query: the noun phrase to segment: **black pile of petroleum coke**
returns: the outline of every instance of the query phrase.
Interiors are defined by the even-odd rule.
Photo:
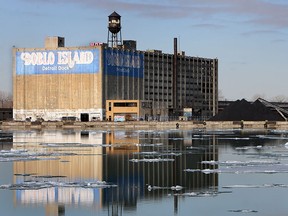
[[[285,121],[285,119],[275,108],[266,106],[260,101],[258,100],[252,103],[247,101],[244,99],[240,100],[238,100],[232,103],[221,112],[216,115],[210,119],[208,120],[211,121],[263,121]],[[288,116],[284,116],[287,118]]]

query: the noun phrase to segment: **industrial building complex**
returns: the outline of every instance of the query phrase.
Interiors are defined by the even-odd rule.
[[[166,54],[159,50],[153,50],[141,51],[137,50],[137,43],[133,40],[122,40],[121,31],[121,17],[115,12],[109,16],[107,43],[94,43],[81,47],[65,47],[65,37],[46,37],[44,48],[13,48],[13,55],[13,116],[14,120],[29,120],[34,121],[41,119],[48,121],[70,120],[89,121],[100,121],[104,120],[111,121],[140,120],[167,120],[183,118],[208,118],[218,113],[218,60],[216,59],[186,56],[184,52],[178,52],[177,38],[174,38],[174,54]]]

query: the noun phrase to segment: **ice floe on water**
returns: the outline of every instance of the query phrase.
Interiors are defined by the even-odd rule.
[[[25,149],[11,149],[9,150],[1,150],[0,153],[0,162],[4,162],[21,161],[40,160],[59,160],[60,155],[61,156],[76,155],[75,153],[67,153],[63,152],[59,153],[55,152],[38,151],[29,151]]]
[[[151,143],[138,143],[140,144],[136,143],[135,146],[140,147],[149,147],[153,146],[151,147],[156,146],[161,146],[164,144],[162,143],[153,143],[155,144]]]
[[[241,213],[257,213],[259,212],[255,210],[245,209],[242,209],[238,210],[228,210],[228,212]]]
[[[286,136],[272,135],[256,135],[255,137],[257,138],[264,139],[279,140],[288,140],[288,137]]]
[[[81,182],[74,182],[56,181],[25,181],[21,183],[12,184],[0,185],[0,189],[19,190],[37,190],[46,188],[57,187],[72,187],[91,188],[106,188],[117,187],[117,185],[106,183],[108,182],[102,181],[97,181],[85,182],[87,181]]]
[[[147,187],[148,191],[157,190],[172,190],[179,191],[183,189],[185,187],[183,187],[179,185],[169,187],[165,187],[155,186],[148,185]]]
[[[38,145],[44,146],[42,147],[53,148],[73,148],[80,147],[78,148],[97,147],[112,147],[112,144],[91,144],[75,143],[41,143]],[[114,147],[120,145],[114,144],[113,144]]]
[[[22,183],[14,184],[0,185],[0,189],[19,190],[37,190],[47,188],[53,187],[53,184],[46,182],[24,182]]]
[[[228,194],[233,192],[231,191],[227,191],[211,190],[195,191],[183,192],[183,194],[181,190],[177,191],[172,194],[167,194],[170,196],[187,197],[214,197],[219,195],[220,194]]]
[[[204,169],[200,171],[205,174],[210,174],[222,172],[218,169]]]
[[[284,184],[266,184],[256,185],[244,184],[242,185],[232,185],[222,186],[222,188],[230,189],[235,188],[288,188],[288,185]]]
[[[271,160],[260,160],[242,161],[216,161],[213,160],[209,161],[202,161],[201,164],[217,165],[234,166],[251,166],[273,165],[280,164],[280,162],[279,161]]]
[[[191,150],[204,151],[210,148],[208,147],[210,146],[204,147],[206,146],[203,147],[190,146],[186,147],[186,148],[190,150],[191,148]]]
[[[193,172],[191,173],[196,172],[201,172],[205,174],[210,174],[223,172],[221,170],[217,169],[185,169],[182,171],[187,172]]]
[[[248,137],[219,137],[218,140],[249,140],[252,138]]]
[[[156,162],[174,162],[175,160],[176,159],[166,158],[145,158],[141,159],[131,159],[128,161],[136,163],[141,162],[148,162],[150,163],[153,162],[151,163]]]
[[[154,151],[150,152],[134,152],[133,155],[137,155],[152,156],[181,156],[182,154],[183,153],[171,152],[159,152]]]
[[[260,149],[264,147],[262,145],[258,145],[256,146],[250,146],[236,147],[235,150],[245,150],[256,149]]]
[[[209,161],[202,161],[201,164],[214,166],[218,166],[216,168],[212,169],[206,169],[208,168],[202,169],[201,168],[195,169],[185,169],[182,171],[187,172],[201,172],[205,174],[222,173],[243,174],[269,174],[284,173],[288,173],[288,164],[283,164],[276,160],[262,160],[240,161],[216,161],[213,160]]]
[[[213,160],[209,161],[203,161],[200,163],[205,164],[216,165],[220,164],[218,163],[220,162]]]

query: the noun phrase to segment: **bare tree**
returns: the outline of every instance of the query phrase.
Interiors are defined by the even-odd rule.
[[[259,98],[263,98],[261,99],[267,100],[267,98],[265,94],[256,94],[252,96],[251,100],[254,101],[258,99]]]
[[[218,100],[221,101],[225,101],[226,99],[223,94],[222,90],[220,88],[218,91]]]
[[[278,95],[276,96],[270,100],[273,102],[288,102],[288,97],[284,95]]]
[[[7,92],[1,91],[0,92],[0,107],[3,108],[12,108],[13,106],[13,99],[12,94]]]

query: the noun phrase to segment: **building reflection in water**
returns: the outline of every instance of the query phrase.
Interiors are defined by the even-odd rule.
[[[213,136],[209,139],[199,139],[193,140],[192,133],[182,132],[171,132],[167,133],[163,132],[122,132],[107,134],[107,142],[117,144],[126,140],[127,143],[137,141],[137,148],[129,145],[126,146],[114,147],[104,149],[106,156],[103,166],[103,177],[106,181],[115,183],[119,186],[111,190],[105,190],[103,194],[103,205],[108,207],[112,211],[118,210],[118,215],[127,210],[131,211],[136,208],[138,199],[158,199],[169,194],[213,190],[218,187],[218,174],[214,173],[209,175],[204,174],[201,172],[184,172],[185,169],[217,169],[216,165],[201,164],[201,161],[218,161],[218,155],[215,136]],[[131,161],[141,161],[142,158],[151,159],[159,158],[172,160],[158,162],[140,162],[136,163]],[[177,185],[184,187],[181,191],[172,190],[172,187]],[[174,196],[175,200],[174,207],[177,212],[178,204],[178,196]],[[148,187],[155,188],[162,188],[148,191]]]
[[[13,142],[13,133],[9,132],[2,132],[1,130],[0,135],[0,150],[10,150],[12,148]]]
[[[14,162],[14,183],[35,179],[42,181],[52,181],[86,182],[98,180],[116,184],[117,187],[101,189],[97,188],[67,187],[54,187],[37,190],[16,190],[14,203],[19,204],[37,204],[45,205],[47,215],[65,215],[65,208],[72,206],[80,206],[95,209],[107,209],[108,215],[121,215],[126,211],[136,211],[137,203],[142,200],[151,200],[160,199],[170,194],[178,194],[199,191],[216,190],[218,185],[218,174],[214,173],[207,175],[201,172],[184,172],[185,169],[215,169],[217,165],[202,164],[201,161],[218,161],[218,154],[215,137],[194,139],[193,132],[175,131],[87,131],[83,132],[71,130],[63,131],[42,131],[18,132],[14,133],[14,149],[27,149],[33,151],[40,151],[75,153],[75,155],[65,155],[47,160],[39,160]],[[174,196],[174,209],[177,213],[178,205],[178,196]],[[184,187],[181,191],[173,190],[176,185]],[[156,186],[162,188],[156,190]],[[153,189],[148,191],[149,187]]]
[[[81,133],[81,131],[45,131],[22,133],[18,132],[14,134],[14,149],[26,149],[30,151],[42,153],[47,151],[53,153],[68,154],[59,157],[51,156],[50,160],[38,160],[14,162],[14,182],[18,183],[22,181],[28,181],[32,179],[38,181],[76,182],[102,181],[103,153],[102,147],[81,147],[81,145],[89,144],[94,145],[102,145],[103,141],[103,133],[92,132],[90,133]],[[15,202],[23,204],[42,204],[46,205],[46,215],[64,215],[65,211],[64,206],[76,206],[81,205],[96,208],[102,208],[101,193],[103,191],[98,188],[84,188],[80,187],[53,187],[36,190],[17,190],[15,196]]]

